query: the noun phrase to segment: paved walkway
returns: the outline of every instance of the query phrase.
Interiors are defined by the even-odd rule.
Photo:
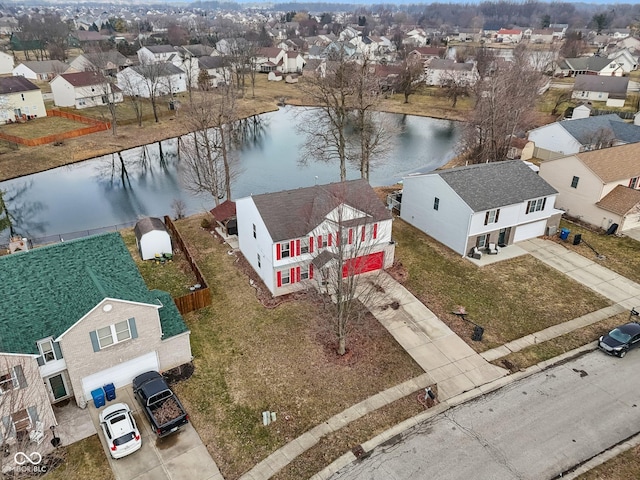
[[[299,437],[272,454],[240,478],[244,480],[257,480],[268,479],[282,469],[296,457],[316,444],[322,437],[379,408],[433,383],[437,383],[440,404],[420,415],[393,427],[361,446],[367,451],[422,420],[448,408],[516,380],[578,351],[586,351],[594,347],[589,345],[521,372],[507,376],[508,371],[488,363],[497,358],[597,322],[640,305],[640,285],[635,283],[552,241],[533,239],[509,247],[511,255],[492,256],[491,263],[527,253],[614,302],[613,305],[510,342],[500,347],[478,354],[409,292],[385,272],[371,277],[381,288],[381,295],[361,296],[361,300],[426,373],[419,377],[380,393],[344,411]],[[335,471],[356,458],[349,452],[312,478],[327,479]]]

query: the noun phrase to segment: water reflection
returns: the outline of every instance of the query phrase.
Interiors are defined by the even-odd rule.
[[[207,210],[214,206],[212,195],[197,195],[186,188],[181,170],[178,139],[171,139],[14,180],[0,183],[0,190],[7,191],[6,205],[14,217],[17,234],[36,237],[93,229],[132,222],[142,216],[174,215],[172,204],[181,202],[187,215]],[[339,171],[337,164],[312,162],[305,167],[299,165],[302,138],[295,133],[295,126],[300,117],[296,115],[297,107],[287,107],[278,111],[241,121],[234,130],[239,173],[232,185],[232,198],[338,181]],[[369,182],[374,186],[393,184],[408,173],[437,168],[453,156],[459,130],[455,122],[403,115],[380,114],[400,132],[394,136],[392,150],[372,165]],[[347,178],[354,179],[360,176],[357,165],[348,165]],[[0,244],[6,242],[0,235]]]

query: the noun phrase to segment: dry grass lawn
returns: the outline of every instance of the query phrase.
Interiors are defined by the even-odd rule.
[[[371,315],[349,340],[350,353],[341,358],[335,356],[333,337],[327,332],[322,305],[303,295],[282,304],[275,308],[266,308],[257,300],[256,293],[233,256],[227,255],[228,247],[200,227],[200,218],[192,217],[176,223],[194,255],[212,291],[213,305],[185,317],[190,329],[195,372],[189,380],[177,385],[176,389],[190,414],[193,423],[227,480],[235,479],[273,451],[311,428],[352,405],[380,391],[419,375],[423,372]],[[267,428],[261,424],[261,411],[275,411],[279,419]]]
[[[96,434],[92,436],[68,446],[62,446],[65,462],[58,468],[50,472],[44,477],[48,480],[114,480],[114,476],[104,452],[102,445]]]
[[[625,236],[607,235],[601,230],[597,231],[567,220],[562,219],[560,228],[567,228],[571,232],[568,241],[561,241],[558,236],[553,239],[557,242],[606,268],[610,269],[623,276],[635,282],[640,283],[639,255],[640,251],[640,242]],[[573,245],[574,234],[581,234],[583,242],[578,245]],[[598,258],[596,254],[588,245],[592,246],[599,254],[604,255],[604,258]]]
[[[579,480],[628,480],[640,478],[640,445],[632,448],[599,466],[594,468],[586,473],[576,478]]]
[[[602,335],[608,333],[611,329],[628,321],[629,314],[624,312],[586,327],[575,330],[574,331],[551,340],[532,346],[504,357],[493,362],[496,365],[507,368],[514,372],[553,358],[596,340]]]
[[[400,219],[395,219],[392,235],[396,241],[396,259],[409,274],[405,286],[477,351],[483,351],[562,322],[608,306],[611,302],[528,255],[479,268]],[[471,342],[472,326],[451,313],[458,306],[464,306],[469,314],[467,318],[486,328],[482,342]]]
[[[24,123],[15,123],[2,126],[2,132],[6,134],[28,139],[32,139],[75,130],[86,127],[88,125],[61,117],[47,116],[28,121]]]

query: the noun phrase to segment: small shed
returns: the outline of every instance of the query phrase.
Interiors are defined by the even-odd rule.
[[[165,254],[172,254],[172,245],[170,236],[162,220],[154,217],[147,217],[138,221],[134,227],[134,231],[136,238],[136,243],[142,260],[155,259],[157,254],[161,256]]]
[[[237,230],[236,207],[234,202],[230,200],[225,201],[210,211],[216,222],[221,230],[221,233],[225,236],[237,235],[238,231]]]

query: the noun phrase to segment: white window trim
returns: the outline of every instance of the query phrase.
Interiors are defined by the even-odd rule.
[[[99,332],[103,329],[108,327],[103,327],[96,330],[96,336],[100,350],[101,350],[132,339],[130,326],[128,320],[123,321],[108,326],[110,329],[110,337],[102,337],[105,338],[112,338],[112,343],[103,346]],[[123,322],[126,326],[126,330],[128,333],[128,337],[124,339],[119,340],[117,335],[116,326],[122,324]],[[125,331],[123,330],[121,333]]]
[[[5,389],[2,387],[0,387],[0,395],[10,392],[10,391],[19,389],[19,384],[18,379],[16,373],[15,367],[11,367],[10,370],[3,374],[3,376],[9,373],[11,374],[11,378],[0,382],[0,385],[8,384],[10,381],[13,387]]]
[[[281,285],[290,284],[291,282],[291,274],[289,269],[286,269],[281,271]]]
[[[55,350],[53,347],[53,341],[51,337],[47,339],[38,341],[38,348],[43,360],[45,364],[59,360],[56,355]],[[45,352],[42,347],[46,344],[49,345],[51,349],[47,352]],[[47,360],[46,353],[50,353],[54,356],[52,360]]]
[[[281,258],[289,258],[293,255],[291,255],[290,243],[288,242],[283,242],[285,243],[281,243]],[[285,254],[286,251],[286,256]]]

